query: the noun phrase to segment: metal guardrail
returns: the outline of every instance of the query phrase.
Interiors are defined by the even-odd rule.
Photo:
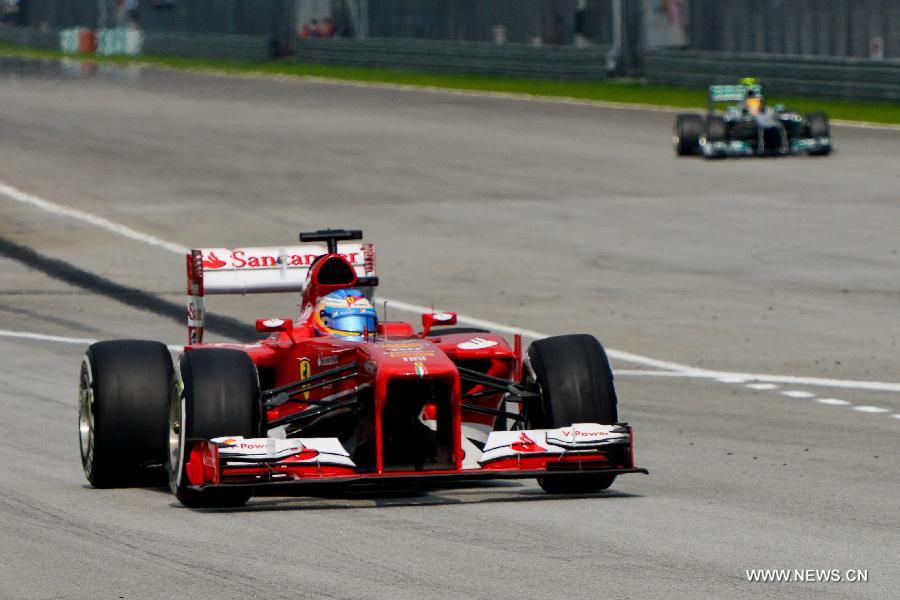
[[[779,94],[830,97],[866,100],[900,100],[900,60],[880,60],[794,56],[763,54],[739,54],[685,50],[649,51],[646,63],[646,78],[653,84],[704,88],[712,84],[737,81],[740,77],[751,76],[760,78],[767,92]]]
[[[59,34],[55,31],[48,31],[31,28],[11,26],[0,23],[0,41],[11,44],[27,46],[43,49],[59,49]]]
[[[144,34],[143,53],[148,55],[181,57],[246,60],[266,60],[272,57],[272,47],[270,37],[263,35],[250,35],[211,33],[160,33],[148,32]]]
[[[597,46],[582,48],[554,46],[534,46],[522,44],[504,44],[388,38],[376,38],[365,40],[333,38],[300,40],[296,43],[296,61],[305,63],[354,66],[465,74],[496,75],[529,78],[577,80],[600,80],[606,77],[606,48]]]

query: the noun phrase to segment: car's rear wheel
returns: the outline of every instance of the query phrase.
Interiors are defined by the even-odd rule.
[[[673,133],[673,144],[675,152],[678,156],[687,156],[696,155],[701,152],[700,141],[703,131],[703,120],[700,115],[691,113],[677,115],[674,126]]]
[[[829,120],[826,114],[822,112],[814,112],[806,115],[808,126],[808,133],[810,138],[830,137],[830,125]],[[822,156],[830,154],[832,147],[829,145],[817,150],[810,151],[809,156]]]
[[[524,377],[527,382],[536,382],[540,390],[539,396],[525,405],[526,421],[529,428],[555,428],[580,423],[614,424],[618,422],[617,401],[612,372],[605,350],[597,339],[589,335],[580,334],[551,337],[533,342],[527,352]],[[540,486],[546,491],[553,493],[587,493],[607,489],[615,480],[615,475],[567,475],[549,475],[538,479]]]
[[[162,466],[166,463],[166,428],[169,387],[173,371],[171,355],[164,344],[151,341],[117,340],[94,343],[88,348],[81,365],[79,388],[79,441],[82,464],[87,480],[96,488],[109,488],[153,484],[163,476]]]
[[[191,507],[234,507],[246,504],[252,493],[252,488],[213,488],[198,490],[190,487],[186,474],[185,441],[192,438],[209,439],[224,436],[260,437],[261,433],[262,415],[259,384],[255,365],[245,352],[229,349],[198,349],[184,354],[180,361],[180,379],[173,379],[169,413],[169,473],[171,489],[181,503]]]

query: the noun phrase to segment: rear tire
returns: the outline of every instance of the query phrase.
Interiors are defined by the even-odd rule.
[[[210,439],[227,435],[251,438],[262,436],[262,413],[259,383],[255,365],[247,354],[239,350],[206,348],[185,353],[180,360],[180,380],[173,380],[169,414],[169,464],[170,488],[180,502],[188,507],[237,507],[246,503],[252,494],[252,488],[211,488],[200,491],[189,487],[185,470],[184,448],[186,439],[193,438]]]
[[[822,112],[814,112],[806,115],[808,126],[808,134],[810,138],[826,137],[830,137],[830,125],[829,120],[826,114]],[[832,149],[830,145],[821,149],[809,152],[809,156],[824,156],[830,154]]]
[[[551,337],[536,341],[529,347],[526,358],[525,379],[536,382],[541,390],[539,397],[526,404],[526,421],[529,428],[554,428],[589,422],[604,424],[618,423],[617,400],[611,368],[605,351],[597,339],[589,335],[580,334]],[[588,493],[606,489],[615,481],[616,475],[558,476],[549,475],[537,479],[539,484],[545,491],[552,493]]]
[[[673,142],[675,153],[679,156],[689,156],[696,155],[701,153],[700,140],[703,130],[703,120],[700,115],[691,113],[677,115],[674,126],[673,135]]]
[[[166,346],[160,342],[131,340],[97,342],[89,347],[82,362],[79,387],[79,443],[85,476],[94,488],[111,488],[153,484],[162,474],[161,466],[166,463],[166,439],[169,387],[173,371],[172,359]]]

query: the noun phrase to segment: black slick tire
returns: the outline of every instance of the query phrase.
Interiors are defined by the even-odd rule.
[[[173,371],[172,357],[164,344],[152,341],[116,340],[95,343],[89,347],[82,361],[79,385],[79,444],[84,473],[91,485],[98,488],[114,488],[157,483],[163,474],[162,467],[167,461],[167,424],[170,383]]]
[[[830,137],[830,123],[826,114],[822,112],[813,112],[806,115],[809,138]],[[830,154],[832,147],[829,145],[823,148],[809,152],[809,156],[824,156]]]
[[[598,340],[591,335],[579,334],[550,337],[536,341],[528,348],[524,378],[536,382],[540,389],[540,395],[525,405],[527,426],[531,428],[554,428],[589,422],[604,424],[618,423],[617,400],[612,373],[605,350]],[[550,476],[538,478],[538,482],[545,491],[553,493],[590,493],[608,488],[615,480],[616,475]]]
[[[704,128],[702,116],[692,113],[685,113],[677,115],[674,125],[673,132],[673,144],[675,152],[678,156],[691,156],[701,154],[700,141]]]
[[[173,380],[169,414],[169,477],[171,490],[181,503],[190,507],[237,507],[246,503],[252,494],[252,488],[213,488],[198,490],[188,486],[184,454],[185,440],[192,438],[209,439],[224,436],[258,437],[262,436],[260,389],[255,365],[246,353],[231,349],[199,349],[185,353],[179,362],[180,380]]]

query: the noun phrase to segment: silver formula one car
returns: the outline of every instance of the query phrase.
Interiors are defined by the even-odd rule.
[[[739,85],[714,85],[709,87],[707,116],[686,112],[677,116],[674,126],[673,141],[676,154],[680,156],[701,155],[708,159],[732,156],[773,156],[804,153],[814,156],[828,155],[832,149],[829,121],[826,113],[814,112],[803,115],[782,105],[767,106],[759,83],[754,78],[744,78]],[[715,113],[715,105],[720,102],[736,102],[721,113]]]

